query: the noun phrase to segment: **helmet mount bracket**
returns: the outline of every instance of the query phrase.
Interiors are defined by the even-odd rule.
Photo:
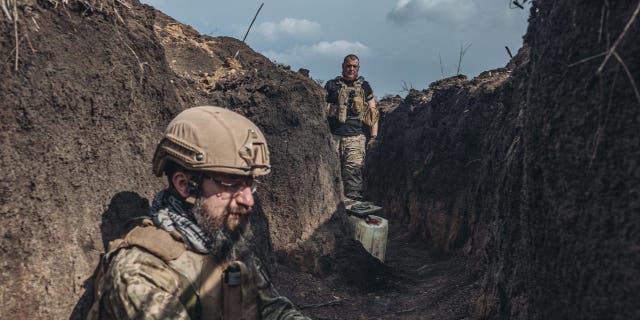
[[[200,195],[200,189],[202,181],[202,174],[198,174],[192,173],[187,184],[187,188],[188,196],[186,197],[184,201],[189,204],[191,205],[195,205],[197,197]]]

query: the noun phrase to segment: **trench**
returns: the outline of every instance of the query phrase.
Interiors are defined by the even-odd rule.
[[[284,266],[279,266],[273,280],[280,292],[292,300],[306,315],[316,319],[461,319],[475,313],[483,312],[482,305],[475,306],[481,292],[482,268],[475,258],[461,255],[455,256],[445,256],[434,254],[424,240],[410,234],[406,226],[399,222],[390,221],[385,265],[389,267],[391,275],[385,282],[384,288],[364,291],[346,284],[343,278],[336,276],[318,278],[305,273],[301,273]]]
[[[234,38],[205,36],[146,5],[91,7],[93,1],[69,1],[67,6],[56,6],[50,1],[18,0],[19,11],[29,16],[18,23],[0,20],[0,56],[5,57],[0,80],[2,142],[0,161],[7,178],[0,180],[1,313],[27,319],[67,318],[85,292],[108,236],[117,230],[108,224],[145,208],[165,181],[149,174],[149,161],[165,125],[180,111],[198,104],[222,104],[254,120],[264,131],[272,152],[273,174],[265,179],[255,235],[269,265],[278,262],[272,276],[278,288],[307,314],[318,319],[640,319],[636,293],[640,291],[640,221],[637,214],[640,210],[640,99],[638,93],[640,59],[638,1],[534,1],[524,47],[506,67],[483,72],[473,79],[457,76],[436,81],[423,90],[414,90],[384,107],[377,147],[367,160],[367,197],[383,207],[390,226],[385,268],[369,268],[359,256],[336,263],[330,259],[340,245],[341,229],[327,223],[340,211],[336,161],[322,108],[324,91],[313,79],[275,64]],[[340,274],[342,267],[376,285],[366,290],[349,284]],[[239,64],[226,58],[239,50]]]

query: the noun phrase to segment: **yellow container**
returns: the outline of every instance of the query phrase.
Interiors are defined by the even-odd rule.
[[[385,260],[388,232],[388,221],[381,217],[372,215],[362,218],[350,215],[349,220],[354,232],[353,232],[355,240],[358,240],[369,253],[383,262]]]

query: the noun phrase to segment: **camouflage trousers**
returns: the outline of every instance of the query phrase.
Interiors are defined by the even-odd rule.
[[[362,199],[363,180],[362,175],[362,170],[364,163],[365,156],[366,140],[365,136],[361,134],[357,136],[345,136],[333,135],[334,144],[341,163],[341,173],[345,197],[353,199]]]

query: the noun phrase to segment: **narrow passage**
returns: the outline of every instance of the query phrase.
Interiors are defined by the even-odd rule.
[[[481,291],[482,271],[480,264],[473,258],[463,256],[439,257],[429,252],[428,248],[424,241],[409,234],[405,226],[393,221],[389,221],[389,236],[386,262],[396,277],[390,281],[390,288],[375,292],[364,292],[344,284],[340,278],[331,276],[324,279],[319,279],[307,274],[296,272],[284,266],[279,266],[277,274],[273,278],[280,291],[302,309],[305,314],[316,319],[464,319],[477,312],[482,312],[475,305]]]

